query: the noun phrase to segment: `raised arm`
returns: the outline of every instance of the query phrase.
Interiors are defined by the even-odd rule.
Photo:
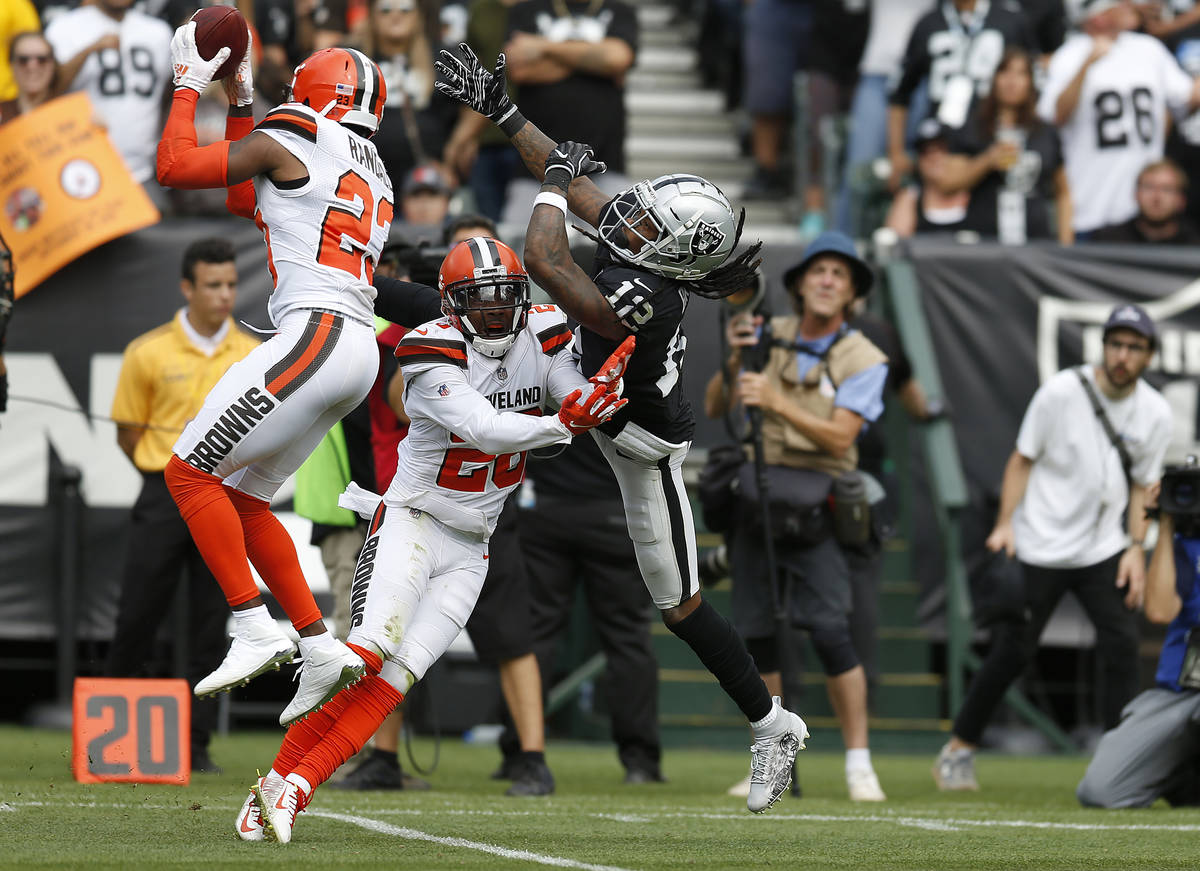
[[[488,71],[467,44],[459,43],[459,55],[444,49],[435,63],[439,78],[434,86],[442,93],[492,120],[508,136],[532,175],[540,181],[544,178],[544,163],[556,144],[524,118],[508,96],[505,78],[505,55],[500,53],[494,71]],[[576,177],[571,182],[567,194],[567,205],[574,214],[595,227],[601,210],[609,198],[587,177]]]
[[[589,146],[568,142],[555,147],[546,161],[542,191],[536,199],[525,239],[524,262],[532,277],[568,315],[593,332],[613,340],[623,339],[630,332],[618,317],[607,298],[575,262],[571,254],[566,233],[565,218],[567,204],[566,193],[573,179],[597,166]]]

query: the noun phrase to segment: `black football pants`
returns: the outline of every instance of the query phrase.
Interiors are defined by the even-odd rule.
[[[1024,623],[1002,622],[994,625],[991,647],[981,668],[976,674],[954,725],[953,734],[969,743],[978,745],[984,729],[1008,688],[1022,673],[1037,649],[1040,636],[1057,604],[1068,590],[1074,593],[1095,627],[1100,672],[1099,691],[1104,729],[1113,729],[1119,722],[1122,709],[1137,693],[1139,685],[1138,625],[1136,612],[1126,608],[1123,601],[1126,591],[1115,586],[1120,557],[1119,553],[1102,562],[1082,568],[1052,569],[1021,563],[1025,601],[1030,618]]]
[[[191,686],[219,666],[226,651],[225,627],[230,611],[220,587],[203,561],[168,490],[162,474],[145,474],[142,489],[132,510],[127,549],[115,631],[105,673],[114,677],[148,677],[155,643],[163,621],[172,619],[174,599],[180,586],[185,584],[189,623],[185,677]],[[206,748],[217,721],[218,700],[214,698],[192,700],[191,739],[193,748]]]
[[[612,718],[612,733],[623,766],[659,774],[661,751],[658,726],[658,667],[651,640],[651,600],[641,577],[620,500],[561,499],[539,495],[535,507],[519,511],[520,539],[529,579],[534,650],[543,676],[543,687],[548,689],[555,673],[554,654],[557,641],[569,623],[577,589],[581,584],[589,615],[607,662],[600,687]]]

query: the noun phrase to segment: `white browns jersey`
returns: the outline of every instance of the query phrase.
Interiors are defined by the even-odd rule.
[[[526,327],[503,357],[493,359],[477,352],[463,334],[446,320],[433,321],[406,334],[395,350],[405,382],[405,409],[411,421],[406,438],[399,443],[397,471],[383,500],[390,508],[403,507],[425,511],[449,526],[484,539],[491,535],[508,494],[523,480],[527,450],[572,440],[555,410],[572,390],[588,388],[568,347],[572,334],[562,313],[553,304],[532,307]]]
[[[163,93],[172,81],[170,50],[172,30],[165,22],[133,9],[128,10],[119,22],[100,11],[95,5],[79,7],[55,17],[45,33],[59,64],[63,64],[103,36],[116,34],[121,42],[119,48],[94,52],[87,57],[70,86],[70,91],[85,91],[107,128],[107,134],[136,181],[143,183],[154,179],[156,149],[162,126]]]
[[[1163,156],[1168,109],[1177,113],[1186,108],[1192,89],[1192,80],[1160,41],[1142,33],[1122,32],[1108,52],[1087,70],[1075,112],[1060,130],[1065,167],[1073,206],[1073,223],[1076,231],[1084,232],[1128,220],[1137,213],[1135,189],[1137,175],[1146,164]],[[1077,33],[1070,36],[1052,57],[1038,107],[1038,115],[1049,124],[1054,122],[1056,102],[1092,51],[1092,37]]]
[[[275,139],[304,164],[308,172],[308,181],[297,187],[280,186],[262,174],[253,179],[257,201],[255,221],[264,234],[268,249],[268,264],[275,286],[267,309],[276,326],[286,312],[297,307],[331,310],[373,324],[375,291],[371,281],[393,217],[394,197],[389,177],[373,143],[301,104],[287,103],[270,111],[255,129]]]

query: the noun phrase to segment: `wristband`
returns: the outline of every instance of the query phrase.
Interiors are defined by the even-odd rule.
[[[565,218],[568,211],[567,199],[561,194],[550,191],[541,191],[535,198],[534,205],[543,204],[549,205],[560,210]]]
[[[559,189],[565,194],[574,178],[570,171],[561,165],[557,165],[545,172],[543,180],[543,185],[551,185]]]
[[[505,115],[495,122],[500,129],[507,137],[511,138],[525,126],[526,120],[514,104]]]

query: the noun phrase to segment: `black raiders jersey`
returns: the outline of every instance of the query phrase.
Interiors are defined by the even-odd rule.
[[[593,280],[623,323],[636,338],[636,346],[624,376],[624,396],[630,400],[623,410],[599,428],[607,435],[615,437],[630,421],[671,444],[690,441],[694,430],[694,419],[690,404],[683,395],[681,379],[686,343],[682,330],[682,322],[691,295],[683,284],[668,278],[598,256],[597,263],[603,263]],[[576,330],[574,351],[581,357],[581,372],[586,377],[592,377],[620,343],[581,327]]]
[[[973,13],[962,15],[950,0],[942,0],[915,23],[902,63],[900,75],[889,96],[890,104],[907,108],[918,85],[928,77],[930,114],[935,116],[952,80],[963,76],[971,82],[976,100],[986,95],[991,86],[993,75],[1005,49],[1010,46],[1022,47],[1036,56],[1039,49],[1024,12],[1014,0],[977,0]]]

